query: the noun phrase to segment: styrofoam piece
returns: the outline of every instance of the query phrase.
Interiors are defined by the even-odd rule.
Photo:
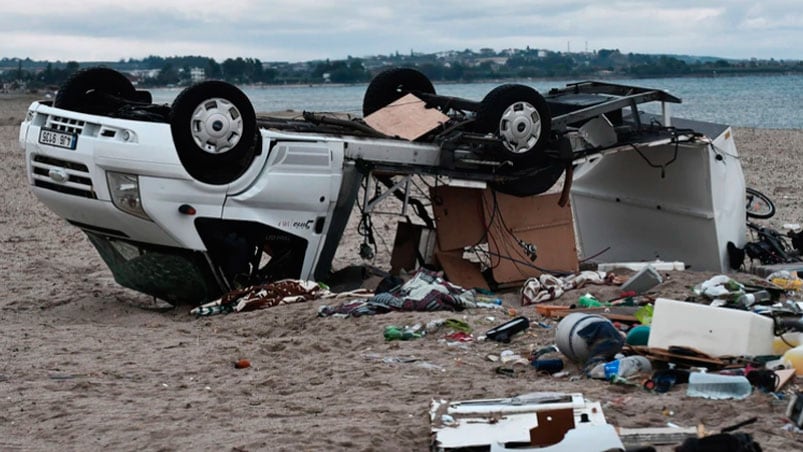
[[[655,287],[663,281],[661,276],[653,266],[649,264],[629,278],[620,288],[622,292],[634,291],[638,294],[641,294]]]
[[[658,271],[685,271],[685,266],[684,262],[676,261],[671,262],[657,261],[653,261],[651,262],[623,262],[601,263],[597,265],[597,270],[606,272],[615,270],[616,269],[626,269],[636,271],[643,270],[645,267],[650,266]]]
[[[666,349],[672,346],[681,346],[690,347],[713,356],[756,356],[773,354],[774,327],[772,319],[751,312],[710,306],[702,304],[658,298],[655,303],[648,344],[649,347]]]

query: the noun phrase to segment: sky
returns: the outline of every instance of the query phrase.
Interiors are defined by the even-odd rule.
[[[608,0],[262,0],[3,0],[0,10],[0,56],[56,61],[113,61],[150,56],[202,55],[221,61],[240,56],[269,61],[303,61],[416,52],[427,53],[450,50],[479,49],[535,48],[569,52],[615,48],[625,53],[679,54],[716,57],[803,60],[803,1],[797,0]]]

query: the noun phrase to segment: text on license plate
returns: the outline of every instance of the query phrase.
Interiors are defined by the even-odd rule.
[[[77,138],[76,134],[56,131],[48,129],[40,129],[39,140],[40,143],[63,148],[70,149],[75,149],[76,147]]]

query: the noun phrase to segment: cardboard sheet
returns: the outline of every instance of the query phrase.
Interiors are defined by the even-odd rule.
[[[457,266],[453,256],[462,254],[463,248],[487,243],[494,280],[501,284],[523,281],[532,276],[538,276],[541,272],[537,267],[552,270],[575,272],[579,270],[571,210],[569,206],[562,208],[558,205],[559,193],[526,197],[516,197],[479,189],[461,187],[439,186],[430,190],[437,227],[438,244],[442,252],[453,251],[448,258],[452,273],[446,272],[450,280],[461,285],[463,280],[480,278],[479,269],[468,275],[473,267]],[[537,257],[533,262],[521,242],[535,246]]]
[[[449,117],[435,108],[426,108],[426,103],[412,94],[408,94],[367,116],[364,119],[367,124],[378,131],[390,136],[397,136],[412,141],[441,126],[448,121]]]

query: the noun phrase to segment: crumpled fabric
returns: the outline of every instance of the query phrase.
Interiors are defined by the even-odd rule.
[[[606,362],[613,358],[624,347],[625,338],[611,322],[607,321],[599,321],[591,323],[577,332],[578,336],[582,338],[588,346],[589,357],[584,364],[584,372],[587,374],[593,367],[602,362]]]
[[[598,285],[611,284],[613,275],[602,271],[583,271],[579,273],[560,278],[550,274],[545,273],[537,277],[532,277],[526,280],[521,289],[521,304],[525,306],[559,298],[565,291],[580,288],[588,284],[594,284]]]
[[[411,279],[399,287],[387,292],[379,293],[368,299],[352,300],[333,306],[326,305],[319,307],[318,316],[339,316],[343,317],[381,314],[393,311],[430,311],[443,310],[458,311],[468,308],[476,307],[474,291],[464,289],[443,279],[438,273],[423,269],[419,269]]]
[[[318,298],[329,293],[314,281],[286,279],[262,285],[257,285],[231,291],[219,299],[193,309],[189,313],[199,316],[207,316],[216,314],[237,312],[268,308],[283,304],[302,302]]]

